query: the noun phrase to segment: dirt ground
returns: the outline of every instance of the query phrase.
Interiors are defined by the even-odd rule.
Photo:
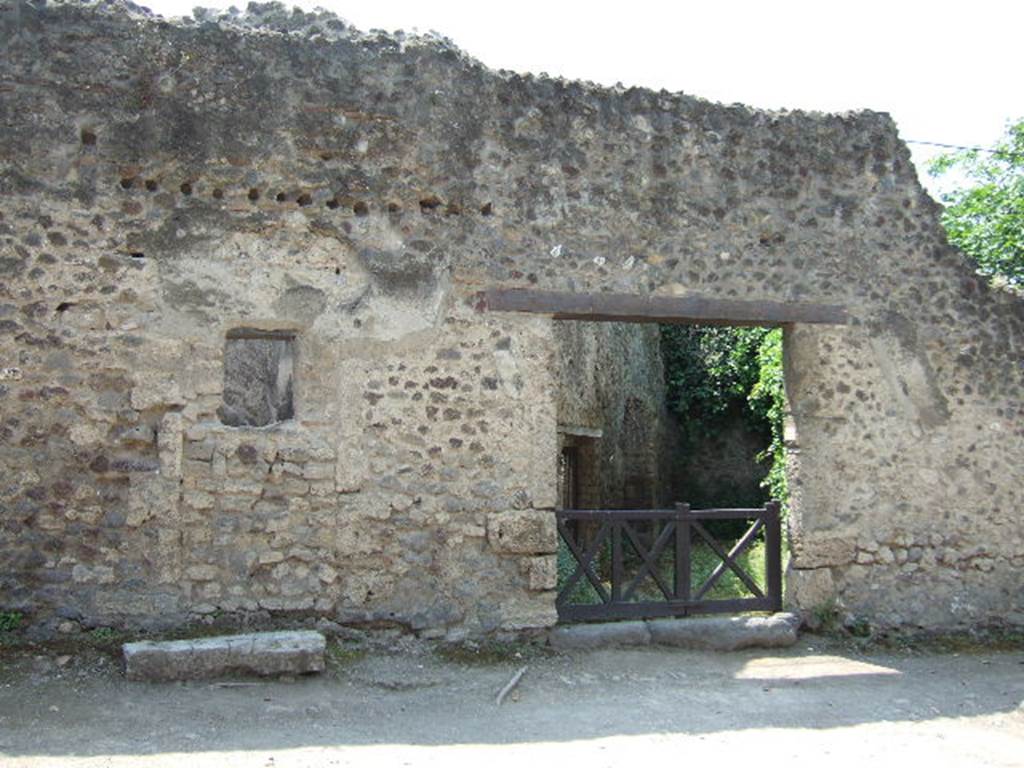
[[[1024,652],[981,652],[954,654],[864,653],[818,638],[806,637],[793,649],[716,654],[653,648],[510,656],[484,665],[443,657],[427,646],[400,643],[391,652],[338,654],[326,674],[296,679],[148,684],[126,682],[113,658],[91,651],[59,655],[20,652],[0,657],[0,767],[15,768],[50,766],[232,767],[341,766],[547,766],[563,760],[593,768],[631,764],[649,760],[703,761],[707,764],[873,766],[1024,766]],[[524,664],[528,668],[519,685],[499,708],[495,695]]]

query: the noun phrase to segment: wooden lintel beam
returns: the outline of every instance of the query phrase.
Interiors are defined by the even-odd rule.
[[[589,294],[521,289],[493,289],[483,292],[483,306],[490,311],[508,311],[551,315],[554,319],[624,322],[644,322],[772,327],[795,323],[809,323],[842,325],[848,322],[847,310],[841,305],[761,300],[714,299],[696,296],[668,297],[610,293]]]

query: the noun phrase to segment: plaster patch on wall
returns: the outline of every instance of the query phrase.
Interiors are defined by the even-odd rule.
[[[935,376],[922,354],[906,348],[896,337],[889,335],[875,335],[870,338],[869,342],[877,364],[887,382],[890,396],[908,420],[914,422],[918,435],[921,429],[929,429],[945,424],[950,419],[950,413],[945,399],[935,381]]]

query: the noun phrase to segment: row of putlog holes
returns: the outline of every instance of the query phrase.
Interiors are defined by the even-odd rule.
[[[442,212],[447,216],[461,215],[464,211],[462,206],[453,202],[445,203],[436,195],[430,195],[419,200],[419,207],[422,214]],[[361,199],[350,203],[348,198],[344,199],[336,195],[324,202],[325,207],[332,210],[349,205],[356,216],[368,216],[370,212],[370,205]],[[127,190],[140,186],[151,192],[156,192],[161,187],[156,179],[142,179],[136,176],[124,176],[120,181],[121,188]],[[277,203],[295,203],[302,207],[311,205],[313,201],[312,194],[305,192],[293,196],[283,191],[275,193],[274,198]],[[248,200],[255,204],[261,199],[264,193],[259,187],[251,187],[247,193]],[[180,183],[179,190],[182,195],[190,197],[196,190],[191,182]],[[488,201],[479,208],[480,215],[489,216],[493,214],[493,205]],[[397,214],[401,212],[401,206],[395,202],[389,202],[386,207],[388,214]],[[217,200],[222,200],[225,196],[224,188],[214,187],[210,196]]]
[[[421,213],[427,214],[436,212],[443,207],[443,213],[448,216],[463,214],[463,207],[453,202],[444,205],[441,199],[433,194],[418,201]],[[140,183],[148,192],[156,192],[159,188],[159,182],[155,179],[141,179],[136,176],[125,176],[120,179],[120,187],[126,190],[131,189]],[[355,216],[368,216],[371,208],[366,202],[357,200],[350,205]],[[82,144],[89,146],[96,145],[97,135],[89,129],[82,129],[80,136]],[[313,200],[309,193],[300,193],[294,197],[294,202],[303,207],[312,204]],[[253,204],[261,200],[262,192],[258,187],[251,187],[247,193],[247,197]],[[180,194],[191,197],[195,190],[191,182],[185,181],[179,185]],[[343,201],[336,195],[324,203],[331,211],[343,206]],[[482,205],[479,210],[481,215],[488,216],[493,215],[493,206],[490,201]],[[287,203],[292,201],[290,196],[284,192],[277,192],[274,198],[278,203]],[[221,200],[226,196],[222,187],[215,187],[210,194],[214,199]],[[389,214],[401,213],[401,206],[395,202],[389,202],[386,207]]]

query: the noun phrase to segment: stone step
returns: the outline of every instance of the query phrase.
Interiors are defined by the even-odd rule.
[[[132,680],[163,681],[211,678],[232,673],[248,673],[258,675],[299,674],[322,671],[324,667],[325,636],[316,631],[279,631],[213,637],[190,640],[132,642],[124,644],[123,649],[127,679]]]
[[[779,613],[768,616],[746,616],[654,619],[650,620],[570,625],[555,627],[548,636],[552,646],[559,649],[576,650],[613,646],[659,644],[693,649],[727,651],[749,648],[769,648],[791,646],[797,641],[800,618],[794,613]]]

